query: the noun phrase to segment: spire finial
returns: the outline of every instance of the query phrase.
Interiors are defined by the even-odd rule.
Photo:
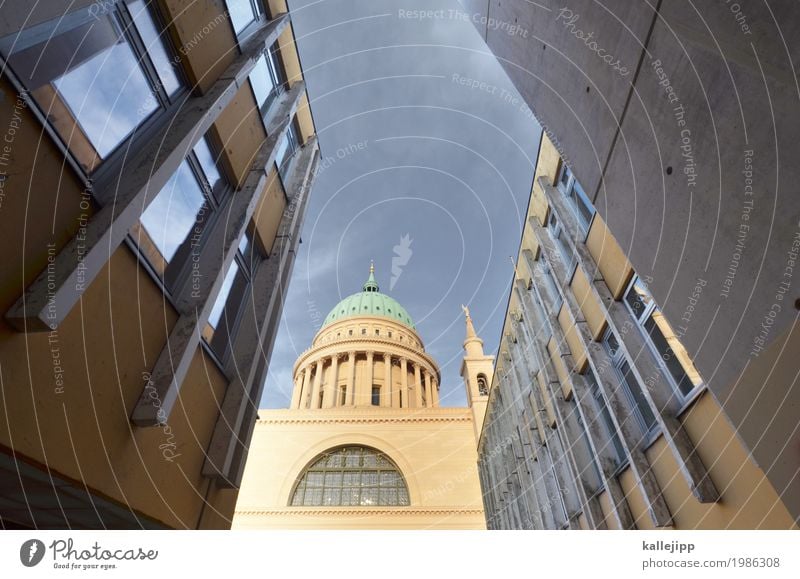
[[[363,286],[362,290],[368,292],[379,292],[379,287],[375,278],[374,273],[375,269],[373,260],[371,260],[368,280],[366,282]]]
[[[483,356],[483,351],[482,347],[483,341],[477,336],[468,307],[462,304],[462,309],[465,315],[466,329],[466,338],[464,342],[464,347],[468,355],[477,356]]]

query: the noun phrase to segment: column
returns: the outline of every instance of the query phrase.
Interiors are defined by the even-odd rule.
[[[371,398],[374,374],[374,352],[368,351],[366,354],[366,369],[365,378],[361,386],[361,405],[367,406],[371,405]]]
[[[306,366],[303,371],[304,375],[298,407],[304,409],[308,407],[308,401],[310,389],[311,370],[311,366]]]
[[[419,364],[414,363],[414,368],[415,377],[414,388],[414,402],[415,408],[422,408],[422,389],[423,387],[421,377],[421,370]]]
[[[346,406],[353,406],[355,401],[354,396],[354,392],[356,352],[351,350],[348,354],[349,367],[348,368],[348,377],[346,389]]]
[[[331,359],[331,364],[330,377],[324,388],[323,399],[323,408],[329,408],[336,406],[336,401],[338,385],[338,364],[339,356],[338,354],[334,354]]]
[[[432,388],[432,381],[430,373],[426,369],[425,374],[425,382],[426,404],[427,407],[434,407],[433,401]]]
[[[437,379],[433,379],[432,389],[433,401],[433,405],[436,407],[440,406],[439,405],[439,387]]]
[[[298,372],[297,377],[294,384],[291,401],[290,408],[294,409],[299,408],[303,384],[305,377],[305,369],[300,369]]]
[[[401,374],[401,406],[405,408],[410,407],[409,398],[408,376],[407,359],[404,357],[400,358]]]
[[[391,371],[392,367],[392,358],[390,354],[384,353],[383,359],[384,361],[384,383],[381,395],[381,406],[385,406],[392,407],[394,404],[394,396]]]
[[[312,409],[319,409],[319,399],[321,388],[324,360],[320,358],[317,362],[316,370],[309,408]]]

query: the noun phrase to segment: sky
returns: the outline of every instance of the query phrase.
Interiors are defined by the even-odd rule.
[[[427,351],[438,361],[441,372],[441,406],[466,406],[465,386],[459,374],[466,328],[461,304],[467,304],[487,354],[496,354],[514,268],[509,258],[517,253],[542,131],[457,0],[290,0],[289,5],[321,150],[322,162],[312,191],[262,401],[261,408],[286,408],[290,404],[293,362],[310,345],[324,318],[341,299],[361,290],[373,259],[380,290],[396,299],[410,313]],[[399,267],[392,276],[393,257]]]

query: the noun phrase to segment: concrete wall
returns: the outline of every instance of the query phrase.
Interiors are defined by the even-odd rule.
[[[734,13],[730,2],[692,3],[682,0],[664,0],[656,4],[578,0],[565,5],[549,1],[536,3],[489,0],[488,14],[497,21],[520,26],[524,35],[478,23],[479,30],[595,204],[596,208],[637,272],[652,279],[648,286],[668,318],[681,319],[698,277],[708,282],[682,338],[696,365],[753,456],[786,501],[794,517],[800,516],[800,487],[796,409],[800,400],[795,377],[751,376],[763,343],[781,351],[797,312],[796,252],[800,243],[800,198],[796,194],[799,121],[796,85],[790,73],[798,57],[800,16],[793,2],[783,1],[765,5],[739,3],[742,13]],[[754,380],[740,380],[743,372]]]

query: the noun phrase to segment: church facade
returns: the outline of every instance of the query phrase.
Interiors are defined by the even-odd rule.
[[[477,466],[476,443],[492,377],[493,357],[485,355],[466,309],[465,355],[461,371],[467,389],[468,407],[446,408],[439,405],[440,374],[437,362],[427,352],[408,312],[392,298],[380,292],[371,267],[369,278],[360,291],[344,299],[331,310],[308,350],[302,353],[294,365],[294,386],[290,408],[259,411],[233,524],[237,529],[300,528],[331,529],[485,529],[485,523]]]

